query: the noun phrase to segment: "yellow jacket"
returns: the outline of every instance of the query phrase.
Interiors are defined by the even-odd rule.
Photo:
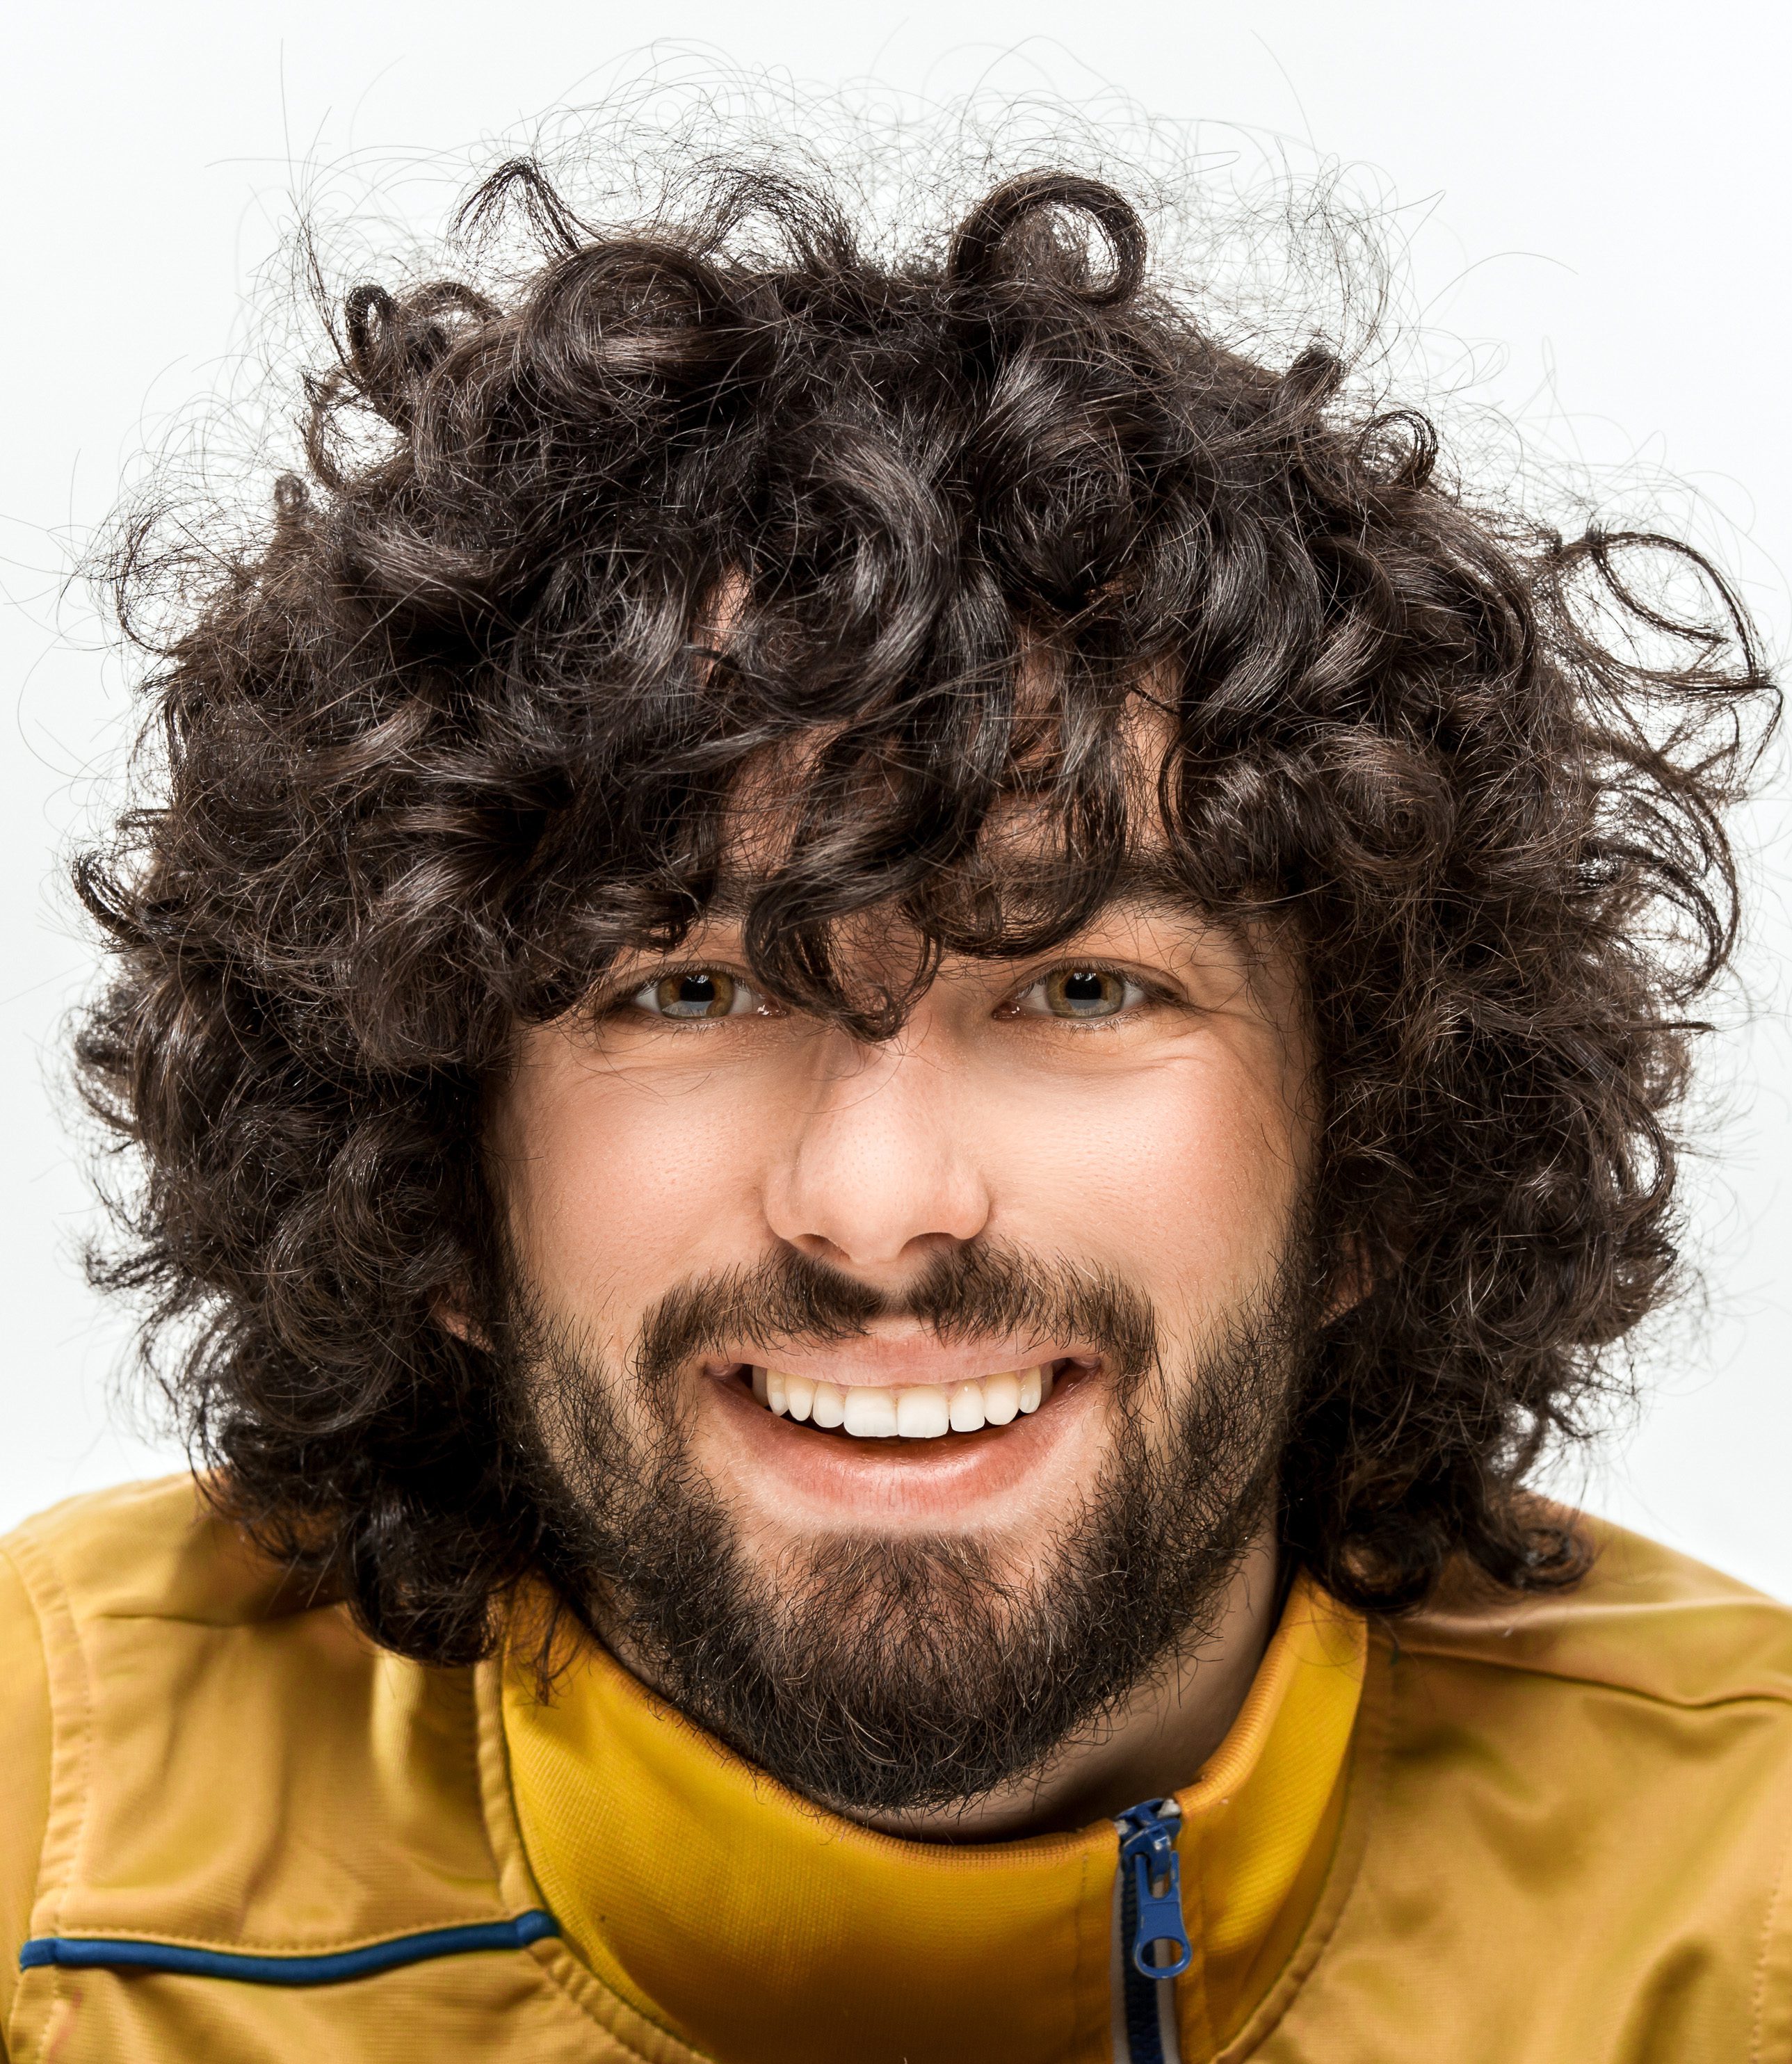
[[[304,1608],[180,1480],[72,1502],[0,1543],[0,2022],[12,2064],[296,2059],[759,2064],[1091,2064],[1117,2056],[1288,2064],[1722,2064],[1792,2056],[1792,1890],[1781,1882],[1792,1821],[1792,1612],[1634,1537],[1605,1530],[1595,1574],[1570,1598],[1516,1604],[1456,1596],[1420,1619],[1374,1628],[1299,1583],[1231,1734],[1178,1803],[1183,1903],[1194,1960],[1182,1978],[1143,1989],[1154,2023],[1129,2022],[1116,1921],[1116,1828],[960,1848],[895,1841],[819,1812],[739,1762],[594,1653],[545,1707],[501,1661],[467,1671],[427,1670],[374,1649],[336,1608]]]

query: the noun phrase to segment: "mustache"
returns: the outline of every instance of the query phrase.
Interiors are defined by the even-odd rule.
[[[878,1320],[899,1319],[918,1323],[948,1343],[1017,1334],[1089,1343],[1121,1377],[1137,1377],[1158,1362],[1160,1330],[1150,1298],[1113,1272],[1052,1257],[1034,1257],[1007,1245],[981,1241],[964,1244],[933,1256],[909,1285],[886,1292],[787,1246],[754,1264],[688,1280],[662,1296],[642,1322],[635,1351],[636,1376],[648,1388],[665,1384],[689,1359],[746,1340],[783,1347],[822,1347],[863,1334]]]

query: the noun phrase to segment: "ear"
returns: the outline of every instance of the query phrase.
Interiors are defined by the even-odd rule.
[[[473,1317],[459,1289],[438,1293],[431,1303],[431,1316],[437,1325],[464,1344],[489,1354],[493,1350],[489,1335]]]
[[[1322,1329],[1336,1323],[1364,1301],[1375,1286],[1364,1243],[1358,1234],[1344,1235],[1338,1242],[1336,1265],[1331,1273],[1318,1323]]]

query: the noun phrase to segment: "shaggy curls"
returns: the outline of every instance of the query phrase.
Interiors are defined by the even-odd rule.
[[[1324,1095],[1316,1223],[1373,1288],[1322,1340],[1283,1466],[1287,1548],[1343,1599],[1394,1611],[1424,1600],[1454,1556],[1507,1587],[1567,1582],[1582,1554],[1571,1526],[1524,1490],[1544,1445],[1580,1428],[1609,1348],[1672,1288],[1675,1135],[1695,1003],[1733,949],[1736,873],[1722,824],[1778,707],[1743,611],[1697,555],[1658,537],[1554,534],[1444,482],[1426,419],[1353,407],[1336,357],[1315,345],[1278,371],[1224,349],[1151,272],[1139,216],[1110,187],[1046,171],[991,191],[944,247],[874,263],[825,191],[753,174],[718,187],[680,227],[602,234],[581,224],[532,163],[514,163],[486,183],[477,212],[525,209],[542,256],[502,299],[455,280],[347,296],[334,365],[311,384],[307,474],[282,481],[266,528],[151,648],[157,793],[77,869],[115,970],[78,1031],[85,1093],[143,1171],[101,1279],[142,1296],[193,1447],[258,1536],[347,1598],[381,1643],[439,1662],[482,1653],[506,1590],[558,1552],[526,1486],[496,1365],[435,1323],[441,1300],[493,1280],[496,1212],[481,1170],[481,1098],[523,1026],[576,1007],[621,949],[678,941],[717,893],[729,805],[755,768],[786,767],[777,860],[750,889],[747,953],[770,990],[876,1039],[890,1033],[941,952],[1037,953],[1089,919],[1155,830],[1180,893],[1226,922],[1278,913],[1304,962]],[[875,908],[900,913],[924,945],[912,986],[868,995],[847,980],[839,928]],[[1017,807],[1049,829],[1037,864],[1005,887],[981,833]],[[1130,773],[1146,704],[1163,760],[1147,807]],[[166,574],[145,548],[122,562],[126,615]],[[1703,599],[1669,613],[1663,564]]]

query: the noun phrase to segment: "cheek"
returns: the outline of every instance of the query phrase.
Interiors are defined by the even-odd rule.
[[[736,1263],[763,1237],[751,1143],[765,1139],[764,1115],[711,1079],[669,1086],[593,1066],[582,1058],[542,1068],[515,1099],[505,1134],[512,1157],[508,1180],[514,1231],[534,1280],[562,1310],[591,1312],[613,1301],[637,1309],[676,1280],[705,1268]]]
[[[1224,1050],[1191,1055],[1126,1078],[1011,1106],[998,1130],[1007,1135],[1007,1172],[997,1187],[1017,1240],[1103,1261],[1170,1307],[1226,1306],[1258,1288],[1280,1256],[1301,1187],[1302,1136],[1277,1081]]]

